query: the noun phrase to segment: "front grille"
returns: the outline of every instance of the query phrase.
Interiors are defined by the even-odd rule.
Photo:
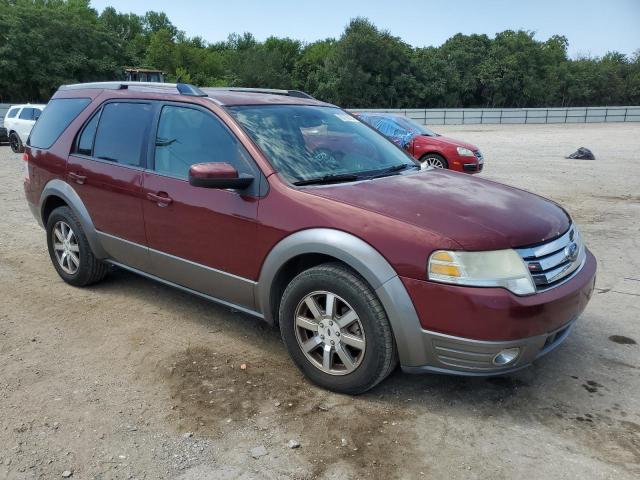
[[[567,232],[555,239],[532,247],[516,249],[525,262],[534,282],[537,291],[546,290],[566,281],[578,271],[582,266],[586,257],[586,251],[578,230],[572,225]]]
[[[483,161],[483,157],[482,153],[478,150],[473,152],[475,156],[479,161]]]

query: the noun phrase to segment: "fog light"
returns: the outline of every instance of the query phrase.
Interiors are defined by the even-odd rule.
[[[509,348],[499,352],[493,359],[493,364],[497,366],[504,366],[513,363],[517,358],[520,352],[520,348]]]

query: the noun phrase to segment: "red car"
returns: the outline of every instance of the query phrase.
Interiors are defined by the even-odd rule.
[[[54,95],[31,133],[24,156],[26,199],[36,219],[44,226],[50,258],[60,278],[74,287],[100,282],[114,265],[250,314],[278,327],[293,361],[309,379],[329,389],[354,394],[364,392],[383,380],[399,363],[405,371],[479,375],[505,374],[526,366],[565,340],[591,296],[597,264],[567,213],[555,203],[525,191],[477,178],[422,167],[394,144],[341,109],[313,99],[301,92],[230,89],[200,89],[187,85],[107,82],[64,86]]]
[[[477,146],[454,139],[442,136],[432,131],[424,125],[418,123],[411,119],[401,115],[386,113],[360,112],[353,114],[382,133],[399,146],[407,151],[425,166],[449,169],[467,173],[478,173],[482,171],[484,164],[484,158]]]

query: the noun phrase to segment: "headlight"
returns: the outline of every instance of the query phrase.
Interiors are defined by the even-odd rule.
[[[462,147],[457,147],[457,151],[460,156],[475,156],[473,152],[469,149]]]
[[[524,262],[516,251],[508,249],[504,250],[477,252],[453,251],[436,251],[430,256],[428,264],[428,278],[433,281],[461,285],[484,287],[502,287],[518,295],[525,295],[535,293],[535,286]]]

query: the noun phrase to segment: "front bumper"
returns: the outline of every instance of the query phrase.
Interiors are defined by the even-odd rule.
[[[422,335],[425,350],[428,354],[428,363],[420,366],[402,366],[403,371],[410,373],[438,373],[471,376],[483,376],[500,375],[519,370],[529,365],[535,360],[556,348],[567,338],[575,323],[575,319],[566,325],[555,331],[536,336],[518,340],[493,342],[456,337],[423,330]],[[502,366],[496,365],[493,360],[502,350],[518,348],[519,354],[512,363]]]
[[[595,282],[596,260],[588,250],[584,266],[570,279],[557,287],[530,296],[520,297],[500,288],[480,288],[453,286],[412,279],[402,278],[402,282],[412,302],[419,320],[418,328],[414,328],[414,335],[404,332],[404,337],[411,341],[397,341],[403,370],[414,373],[433,372],[466,375],[492,375],[508,373],[524,367],[555,348],[565,340],[591,297]],[[494,357],[503,350],[518,347],[520,355],[512,362],[502,366],[494,364]]]
[[[482,154],[479,150],[474,150],[474,157],[458,155],[458,159],[454,163],[462,166],[461,171],[472,174],[476,173],[480,173],[483,169],[484,165],[484,158]]]
[[[483,164],[477,163],[464,163],[463,166],[463,171],[466,173],[478,173],[482,171],[483,169]]]

